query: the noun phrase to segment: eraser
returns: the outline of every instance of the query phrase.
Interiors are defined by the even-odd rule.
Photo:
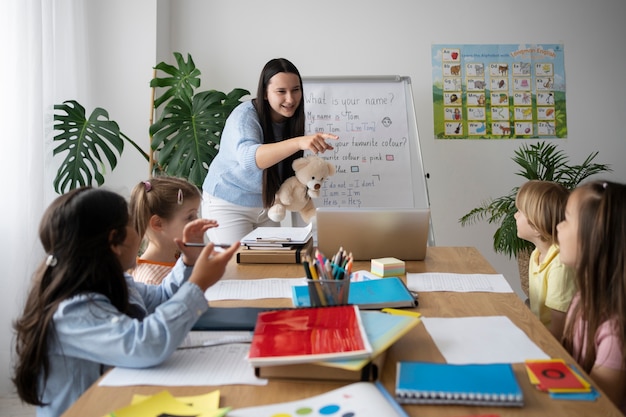
[[[379,258],[371,260],[371,273],[372,273],[380,277],[385,277],[396,276],[405,274],[405,262],[396,258],[390,257],[385,258]]]

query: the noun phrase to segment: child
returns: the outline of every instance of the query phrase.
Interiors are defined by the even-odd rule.
[[[205,290],[220,279],[228,262],[238,248],[238,242],[222,253],[214,252],[212,243],[203,248],[184,247],[183,242],[200,242],[211,223],[200,219],[188,224],[177,243],[182,254],[171,272],[158,287],[136,283],[123,272],[134,265],[140,241],[129,219],[128,205],[122,197],[109,191],[87,187],[71,191],[57,198],[44,213],[39,230],[40,238],[47,256],[37,271],[22,315],[15,322],[17,355],[13,379],[19,395],[24,402],[38,406],[37,417],[59,416],[88,388],[99,378],[107,366],[146,367],[157,365],[169,357],[208,306],[204,294]]]
[[[180,253],[174,239],[181,238],[183,229],[186,224],[198,218],[198,212],[201,201],[201,194],[197,187],[184,179],[163,176],[153,178],[148,181],[143,181],[136,185],[131,193],[130,206],[134,227],[138,234],[145,239],[147,246],[137,260],[137,266],[129,273],[136,281],[151,284],[159,284],[172,269]]]
[[[566,313],[576,290],[574,272],[571,268],[565,266],[560,262],[556,227],[559,222],[563,220],[565,207],[568,196],[568,190],[558,183],[546,181],[531,180],[521,186],[516,197],[516,203],[517,211],[515,215],[518,237],[534,244],[535,248],[530,255],[529,264],[529,300],[531,310],[559,341],[560,340],[565,322]]]
[[[626,353],[625,344],[626,322],[626,208],[626,185],[608,182],[594,181],[580,186],[573,191],[567,202],[565,218],[557,227],[562,262],[576,269],[576,278],[579,289],[567,314],[567,319],[562,341],[564,346],[609,398],[626,414]]]

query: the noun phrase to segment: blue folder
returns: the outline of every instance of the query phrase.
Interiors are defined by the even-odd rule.
[[[363,281],[351,282],[350,287],[348,301],[349,304],[357,305],[362,309],[380,309],[390,307],[413,307],[417,306],[417,302],[416,295],[411,292],[400,278],[396,277],[385,278]],[[292,298],[295,307],[310,307],[310,302],[308,286],[292,286]]]

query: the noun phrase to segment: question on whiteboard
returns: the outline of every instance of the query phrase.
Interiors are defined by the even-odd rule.
[[[364,82],[330,83],[304,80],[304,92],[306,123],[305,130],[307,134],[318,132],[331,133],[339,136],[339,140],[330,142],[335,149],[318,155],[335,165],[337,172],[325,182],[320,196],[314,203],[319,207],[413,207],[413,191],[411,170],[412,150],[409,133],[405,86],[402,82]]]

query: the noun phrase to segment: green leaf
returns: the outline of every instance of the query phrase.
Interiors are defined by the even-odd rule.
[[[599,152],[592,153],[579,165],[570,165],[568,156],[553,143],[539,142],[540,143],[524,144],[515,151],[512,160],[520,167],[516,174],[528,180],[534,180],[553,181],[561,184],[568,189],[572,189],[579,185],[582,181],[592,175],[612,170],[608,164],[598,164],[593,162]],[[493,247],[496,252],[505,254],[510,257],[515,256],[522,251],[526,251],[534,248],[532,244],[517,237],[517,230],[514,216],[516,211],[515,203],[518,187],[514,187],[508,194],[482,202],[478,207],[472,209],[458,220],[462,226],[470,225],[478,221],[486,221],[490,224],[494,223],[499,225],[493,237]]]
[[[172,98],[167,104],[160,119],[149,128],[152,136],[152,146],[159,169],[172,176],[184,177],[201,188],[209,166],[218,152],[221,134],[228,116],[237,105],[241,104],[240,98],[250,93],[246,90],[236,89],[227,94],[214,90],[197,93],[191,101],[186,97]]]
[[[171,76],[170,77],[160,78],[156,77],[150,81],[150,87],[157,87],[166,88],[158,98],[154,102],[154,108],[157,109],[166,102],[173,98],[178,98],[191,100],[195,89],[199,87],[201,82],[200,77],[201,73],[196,67],[190,54],[188,54],[188,60],[186,63],[181,54],[175,51],[174,55],[178,65],[178,68],[161,61],[155,68]]]
[[[60,131],[54,138],[54,142],[59,144],[55,147],[53,154],[67,153],[64,160],[58,170],[54,182],[55,191],[60,194],[77,187],[93,185],[94,180],[99,187],[104,183],[105,161],[110,166],[111,170],[115,168],[118,156],[122,153],[124,146],[117,123],[110,120],[107,112],[101,108],[96,108],[87,120],[85,110],[77,101],[69,100],[60,105],[55,105],[54,124],[55,130]]]

